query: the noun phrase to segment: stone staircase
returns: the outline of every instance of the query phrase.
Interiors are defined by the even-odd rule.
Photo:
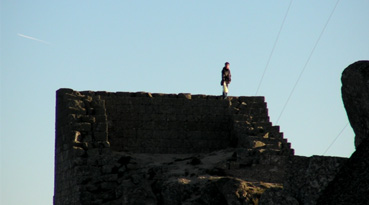
[[[248,100],[246,98],[237,105],[233,106],[232,120],[233,126],[232,128],[234,139],[237,143],[237,147],[241,148],[245,148],[251,151],[257,151],[260,153],[265,153],[277,155],[286,155],[284,156],[294,155],[294,151],[291,147],[291,144],[284,138],[279,126],[274,126],[269,120],[268,112],[267,107],[265,102],[246,101]]]
[[[284,138],[279,126],[276,126],[271,123],[269,119],[267,107],[265,102],[252,102],[245,100],[245,101],[233,106],[232,115],[232,129],[233,141],[237,148],[233,155],[233,156],[229,163],[231,164],[230,169],[226,172],[233,176],[249,180],[274,182],[279,183],[283,182],[284,175],[285,171],[284,167],[286,162],[289,157],[294,155],[294,149],[291,148],[291,144]]]

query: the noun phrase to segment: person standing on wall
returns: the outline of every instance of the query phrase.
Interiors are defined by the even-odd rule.
[[[228,86],[231,82],[231,75],[230,66],[229,62],[226,62],[225,65],[222,70],[222,75],[221,86],[223,86],[223,99],[226,99],[228,94]]]

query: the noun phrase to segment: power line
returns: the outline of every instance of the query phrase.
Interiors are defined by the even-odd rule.
[[[330,15],[325,24],[314,46],[302,70],[299,75],[297,80],[294,85],[287,99],[286,103],[285,103],[281,112],[276,122],[277,124],[281,117],[295,89],[297,85],[309,62],[323,34],[334,12],[340,0],[337,0],[337,1],[333,9],[330,14]]]
[[[289,12],[290,7],[293,1],[294,0],[291,0],[289,4],[283,20],[278,33],[272,49],[268,59],[267,63],[265,67],[261,78],[258,85],[255,95],[257,95],[263,80],[265,74],[270,62],[272,56],[274,52],[274,50],[279,39],[280,34],[285,22],[287,16]]]
[[[326,154],[326,153],[335,142],[338,138],[343,132],[345,130],[349,123],[348,122],[336,137],[333,141],[328,147],[323,154],[323,155]]]

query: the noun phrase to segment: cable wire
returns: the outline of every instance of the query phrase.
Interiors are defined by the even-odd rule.
[[[298,78],[293,87],[287,99],[286,103],[285,103],[281,112],[276,122],[277,123],[278,123],[291,97],[294,92],[296,87],[302,76],[317,46],[328,24],[340,0],[337,0],[337,1],[326,22],[315,44],[311,52],[310,53],[306,62],[298,77]]]
[[[280,34],[284,25],[285,21],[290,9],[291,5],[293,1],[294,0],[291,0],[289,4],[283,20],[278,33],[276,38],[272,49],[268,59],[261,78],[258,85],[255,95],[257,95],[261,85],[267,69],[269,65],[270,61],[275,49],[277,43],[279,39]]]
[[[343,132],[345,130],[349,123],[348,122],[336,137],[333,141],[328,147],[323,154],[323,155],[326,154],[326,153],[335,142]]]

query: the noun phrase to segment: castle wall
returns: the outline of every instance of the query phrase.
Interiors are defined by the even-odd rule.
[[[59,89],[56,94],[55,173],[55,187],[54,204],[98,204],[109,203],[113,200],[119,201],[122,196],[121,190],[126,186],[118,181],[122,181],[127,169],[132,170],[130,158],[123,153],[141,153],[178,154],[205,153],[231,147],[241,148],[271,155],[289,156],[294,154],[289,144],[280,132],[278,126],[274,126],[269,122],[268,111],[263,97],[231,97],[227,100],[223,100],[216,96],[177,94],[124,93],[96,92],[88,91],[80,92],[69,89]]]
[[[129,151],[147,153],[185,153],[208,152],[221,149],[230,146],[230,127],[231,122],[228,110],[229,105],[224,101],[222,102],[218,99],[208,99],[203,96],[179,95],[153,95],[146,93],[139,94],[123,93],[105,93],[100,96],[105,101],[108,124],[109,139],[112,149],[118,151]]]
[[[232,134],[233,114],[239,111],[239,104],[243,102],[253,106],[250,114],[263,120],[268,122],[268,114],[265,101],[263,97],[253,97],[235,98],[230,101],[221,100],[216,96],[181,94],[122,93],[94,92],[81,92],[81,95],[94,97],[99,96],[105,103],[108,131],[109,142],[112,150],[117,151],[125,151],[145,153],[204,153],[226,148],[230,146],[232,142]],[[244,115],[249,114],[250,109],[243,109]],[[104,122],[100,123],[105,126]]]

